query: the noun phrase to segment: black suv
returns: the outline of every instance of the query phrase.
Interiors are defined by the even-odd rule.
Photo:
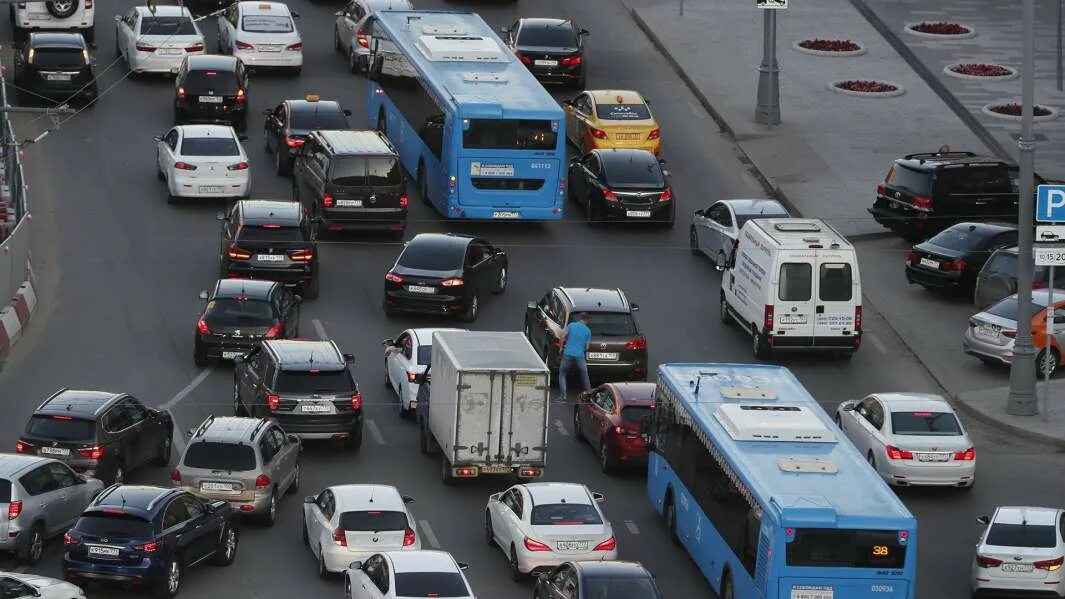
[[[308,95],[305,100],[284,100],[277,107],[262,111],[266,118],[264,124],[265,147],[266,153],[275,153],[275,170],[278,175],[286,175],[292,172],[295,151],[302,146],[307,135],[314,130],[345,130],[350,128],[347,117],[352,115],[350,110],[343,109],[337,101],[321,101],[317,95]]]
[[[20,44],[15,44],[14,65],[14,80],[20,104],[27,104],[37,96],[62,100],[75,96],[92,106],[98,95],[98,91],[94,70],[94,61],[90,55],[90,49],[81,33],[49,32],[33,32]]]
[[[169,464],[172,445],[173,420],[167,411],[148,408],[129,394],[99,391],[73,390],[64,388],[53,394],[36,409],[16,445],[16,452],[45,456],[63,461],[74,470],[110,482],[122,483],[131,470],[148,463],[161,467]]]
[[[959,222],[981,220],[1016,220],[1019,197],[1019,172],[1016,166],[995,158],[968,152],[946,152],[910,154],[895,160],[884,181],[878,185],[874,206],[868,210],[878,223],[912,241],[925,239]],[[1036,174],[1035,185],[1048,183]]]
[[[194,350],[194,361],[197,366],[206,366],[211,358],[231,359],[247,353],[259,345],[262,339],[282,339],[298,337],[301,297],[292,293],[281,284],[271,281],[240,279],[220,279],[210,293],[203,291],[199,297],[207,302],[197,322]]]
[[[544,295],[539,302],[530,302],[527,307],[524,323],[524,331],[530,342],[549,368],[557,369],[561,359],[560,339],[565,327],[576,320],[580,313],[587,312],[591,319],[588,325],[593,335],[586,356],[589,375],[593,380],[617,381],[626,380],[646,380],[648,360],[647,342],[632,314],[640,308],[630,301],[621,289],[607,289],[556,287]]]
[[[673,191],[667,180],[668,172],[662,169],[663,160],[658,158],[649,150],[637,149],[596,149],[569,163],[569,197],[585,209],[587,222],[594,224],[609,220],[621,220],[649,222],[672,226],[675,219],[675,201]]]
[[[383,134],[377,131],[323,131],[311,132],[297,152],[294,166],[293,199],[303,204],[307,212],[320,220],[318,224],[319,232],[334,232],[362,230],[389,230],[397,237],[402,237],[406,224],[408,199],[399,158],[393,146]]]
[[[507,44],[517,57],[538,80],[547,83],[561,83],[583,90],[585,86],[586,68],[584,61],[584,37],[589,35],[588,30],[577,27],[571,20],[547,18],[522,18],[512,25],[501,29]]]
[[[362,395],[348,365],[354,361],[352,354],[342,354],[333,341],[278,340],[266,341],[246,356],[236,358],[237,365],[234,372],[234,411],[236,416],[248,416],[275,419],[285,431],[305,439],[343,439],[353,449],[360,447],[362,440]]]
[[[247,123],[248,79],[246,68],[239,59],[231,56],[207,55],[189,55],[184,59],[177,73],[175,81],[174,124],[195,123],[228,123],[240,131],[245,131]]]
[[[149,486],[115,485],[103,491],[85,510],[75,524],[64,536],[65,553],[62,568],[64,578],[82,583],[98,581],[150,587],[160,596],[171,598],[178,595],[187,569],[209,560],[217,566],[229,566],[235,557],[239,540],[234,508],[224,501],[209,501],[182,490]]]
[[[220,212],[216,217],[222,222],[219,278],[236,278],[267,279],[298,287],[302,295],[312,299],[318,297],[319,289],[317,243],[316,236],[299,205],[295,202],[263,200],[242,200],[235,203],[228,213]]]

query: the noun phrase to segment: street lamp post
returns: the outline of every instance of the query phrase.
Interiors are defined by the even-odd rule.
[[[756,114],[755,119],[756,123],[764,125],[777,125],[781,123],[779,88],[779,66],[776,55],[776,18],[777,8],[763,8],[764,29],[763,38],[764,45],[762,62],[759,67],[759,73]]]
[[[1019,236],[1017,332],[1010,375],[1010,384],[1006,412],[1013,415],[1029,416],[1037,414],[1035,348],[1033,343],[1031,326],[1032,314],[1032,289],[1034,265],[1033,247],[1034,233],[1034,159],[1035,143],[1033,134],[1035,50],[1034,46],[1035,26],[1035,0],[1023,0],[1022,129],[1018,143],[1020,159],[1019,204],[1018,224]]]

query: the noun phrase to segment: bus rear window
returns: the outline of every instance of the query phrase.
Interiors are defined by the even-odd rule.
[[[554,150],[557,142],[557,133],[552,127],[552,122],[547,120],[505,119],[472,119],[468,127],[463,133],[463,147],[467,149],[535,150]]]
[[[816,529],[798,529],[792,542],[786,545],[786,562],[788,566],[811,567],[888,568],[901,569],[905,562],[906,546],[899,543],[899,531]]]

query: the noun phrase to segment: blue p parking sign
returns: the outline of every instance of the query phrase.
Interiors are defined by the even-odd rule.
[[[1037,190],[1036,222],[1065,222],[1065,185],[1038,185]]]

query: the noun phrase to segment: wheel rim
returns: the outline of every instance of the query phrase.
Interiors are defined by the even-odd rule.
[[[35,529],[33,536],[31,539],[29,550],[29,558],[34,561],[39,560],[43,552],[43,536],[40,529]]]
[[[114,480],[115,484],[122,484],[124,481],[124,472],[122,467],[117,467],[115,473]]]
[[[163,443],[163,447],[162,456],[168,463],[171,456],[172,447],[172,443],[170,438],[164,438]]]
[[[232,558],[236,548],[236,535],[233,529],[227,529],[224,551],[224,555],[227,560]]]
[[[693,250],[697,249],[698,246],[697,241],[697,233],[693,228],[690,232],[690,248]]]
[[[180,583],[180,569],[178,563],[172,560],[170,564],[167,583],[169,592],[172,594],[176,593]]]
[[[478,298],[475,293],[471,301],[470,309],[470,313],[471,317],[475,317],[478,311]]]
[[[71,0],[54,0],[52,4],[56,11],[62,13],[67,12],[72,6]]]
[[[505,267],[500,270],[498,285],[500,289],[505,289],[507,282],[507,270]]]
[[[272,521],[276,516],[276,495],[271,495],[269,507],[269,517]]]

